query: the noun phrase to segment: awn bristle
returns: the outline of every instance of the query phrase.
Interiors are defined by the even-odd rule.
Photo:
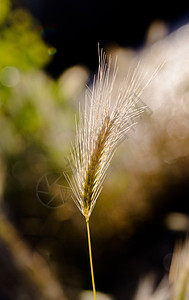
[[[118,72],[117,61],[112,65],[111,58],[107,64],[105,55],[102,50],[99,55],[99,67],[97,76],[94,79],[92,90],[87,89],[85,97],[85,103],[83,111],[79,113],[79,120],[76,124],[76,133],[75,142],[71,154],[71,166],[73,174],[72,177],[67,176],[70,185],[74,195],[73,198],[81,213],[85,216],[86,220],[89,218],[101,191],[106,172],[115,151],[118,145],[127,135],[131,128],[135,125],[138,118],[146,111],[147,107],[140,99],[141,93],[148,84],[154,75],[148,81],[139,71],[137,66],[133,71],[129,71],[127,76],[123,81],[118,83]]]

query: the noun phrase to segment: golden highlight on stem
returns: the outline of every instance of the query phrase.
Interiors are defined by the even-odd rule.
[[[93,266],[92,255],[91,244],[90,233],[89,222],[89,218],[86,218],[87,231],[88,243],[89,254],[90,262],[91,275],[92,283],[93,290],[94,300],[96,300],[96,291],[95,286],[94,275]]]

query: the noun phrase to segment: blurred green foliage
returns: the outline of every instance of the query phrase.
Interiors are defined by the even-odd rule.
[[[42,148],[46,151],[54,152],[51,149],[57,149],[58,140],[55,142],[57,135],[63,130],[59,127],[65,124],[65,131],[67,127],[64,117],[66,109],[65,98],[59,91],[59,82],[49,78],[41,69],[50,61],[51,57],[48,53],[49,46],[44,43],[40,35],[40,27],[29,13],[19,8],[12,10],[10,1],[6,0],[2,0],[0,7],[1,24],[0,25],[0,85],[0,126],[2,127],[0,144],[3,157],[10,155],[22,155],[30,145],[35,145],[36,148]],[[65,111],[59,111],[64,105]],[[59,139],[59,143],[62,152],[62,145]],[[56,162],[60,158],[57,157]]]
[[[1,1],[0,14],[0,23],[1,27],[2,25],[5,21],[6,20],[10,10],[10,6],[11,4],[9,0],[3,0]]]
[[[33,216],[37,216],[38,220],[49,215],[50,211],[41,204],[37,198],[36,189],[39,178],[44,174],[50,171],[64,171],[67,166],[66,157],[70,146],[69,141],[73,126],[71,126],[73,111],[62,89],[61,78],[54,80],[48,76],[43,69],[51,60],[56,51],[51,52],[53,48],[42,40],[40,26],[28,12],[18,7],[13,8],[10,0],[1,0],[0,7],[0,163],[1,167],[0,174],[1,210],[0,219],[4,215],[8,216],[23,236],[28,223],[29,232],[33,227]],[[55,299],[50,289],[55,287],[52,278],[47,274],[48,266],[46,271],[47,277],[42,278],[43,262],[38,262],[36,266],[34,262],[29,262],[28,268],[22,260],[17,262],[14,267],[14,263],[19,257],[18,251],[23,251],[23,256],[30,255],[24,245],[18,250],[13,247],[20,243],[19,238],[10,225],[1,219],[0,242],[0,261],[1,267],[0,278],[4,277],[0,282],[0,298],[13,299],[21,299],[23,294],[27,293],[27,299],[36,299],[35,291],[40,287],[40,292],[37,296],[37,299]],[[2,263],[3,255],[11,256],[4,261],[10,261],[7,269],[7,263]],[[65,299],[59,286],[58,293],[61,299]],[[19,283],[14,284],[14,277],[20,278]],[[29,267],[29,273],[37,273],[32,277],[26,273]],[[40,231],[41,224],[36,230],[35,234]],[[22,280],[27,277],[27,284]],[[26,238],[29,233],[26,229]],[[13,289],[11,293],[10,289],[11,285]]]
[[[30,14],[23,10],[19,9],[11,10],[11,2],[8,0],[2,0],[0,7],[0,38],[1,42],[0,53],[0,68],[8,66],[13,66],[23,70],[27,70],[33,68],[39,67],[43,67],[49,60],[48,52],[47,47],[41,38],[39,29],[40,27],[34,21]]]

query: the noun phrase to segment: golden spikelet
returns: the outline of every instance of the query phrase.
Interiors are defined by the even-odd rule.
[[[85,104],[84,111],[79,113],[79,120],[76,124],[76,132],[75,143],[72,150],[71,157],[71,164],[73,175],[71,178],[67,176],[70,185],[74,195],[73,199],[81,212],[87,220],[90,216],[102,188],[102,184],[108,167],[114,153],[119,143],[126,137],[128,132],[136,123],[137,118],[141,116],[148,107],[140,100],[140,96],[145,86],[147,86],[150,80],[146,81],[145,77],[142,78],[137,68],[128,73],[127,77],[121,82],[117,83],[118,70],[116,61],[113,65],[110,58],[107,64],[106,57],[102,50],[99,55],[99,68],[97,76],[94,79],[92,90],[87,89],[85,99]]]

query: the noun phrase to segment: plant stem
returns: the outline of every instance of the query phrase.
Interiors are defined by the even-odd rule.
[[[90,231],[89,224],[89,220],[90,219],[86,218],[87,231],[88,243],[89,252],[90,264],[91,273],[92,283],[93,290],[94,300],[96,300],[96,293],[95,284],[94,277],[93,266],[92,255],[91,244]]]

